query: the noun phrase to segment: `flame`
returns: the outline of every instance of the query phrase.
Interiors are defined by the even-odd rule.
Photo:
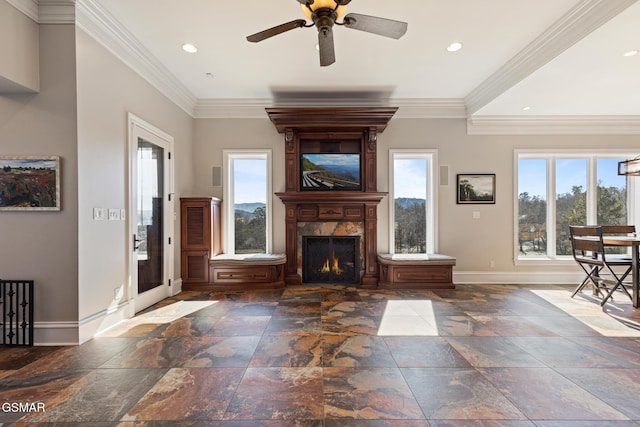
[[[335,253],[336,252],[332,253],[331,261],[328,259],[326,259],[324,264],[321,269],[322,274],[323,273],[327,273],[332,272],[337,275],[340,275],[345,271],[339,267],[339,261],[337,257],[335,257]]]
[[[329,273],[330,271],[329,263],[329,259],[326,259],[326,260],[322,268],[321,267],[321,272],[324,273]]]

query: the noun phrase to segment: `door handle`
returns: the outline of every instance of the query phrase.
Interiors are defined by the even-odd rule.
[[[142,239],[137,239],[137,235],[135,234],[133,234],[133,250],[134,252],[138,250],[141,242],[144,240]]]

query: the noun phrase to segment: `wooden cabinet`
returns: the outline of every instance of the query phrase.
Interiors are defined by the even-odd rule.
[[[212,197],[199,197],[197,198],[181,198],[181,274],[184,288],[195,288],[199,285],[205,285],[209,283],[209,260],[221,252],[221,234],[220,199]]]

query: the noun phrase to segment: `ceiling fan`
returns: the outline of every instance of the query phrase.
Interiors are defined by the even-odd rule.
[[[347,14],[341,23],[337,21],[344,15],[346,7],[352,0],[297,0],[301,5],[303,12],[312,22],[307,25],[307,20],[301,19],[291,21],[246,37],[249,42],[258,42],[293,29],[316,26],[318,30],[318,43],[320,55],[320,66],[327,66],[335,63],[335,54],[332,28],[334,24],[391,38],[398,39],[406,33],[408,24],[404,22],[383,18],[353,13]]]

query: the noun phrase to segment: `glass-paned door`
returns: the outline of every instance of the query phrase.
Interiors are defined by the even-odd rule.
[[[129,198],[128,203],[130,240],[128,245],[130,250],[128,296],[131,314],[138,312],[170,296],[172,292],[173,262],[173,222],[171,218],[174,209],[172,197],[172,185],[173,179],[171,153],[173,145],[173,138],[152,125],[130,114],[130,132],[128,145],[129,153]]]
[[[138,294],[142,293],[162,285],[164,276],[164,203],[164,148],[138,137],[137,160],[137,221],[136,248],[138,268]]]

